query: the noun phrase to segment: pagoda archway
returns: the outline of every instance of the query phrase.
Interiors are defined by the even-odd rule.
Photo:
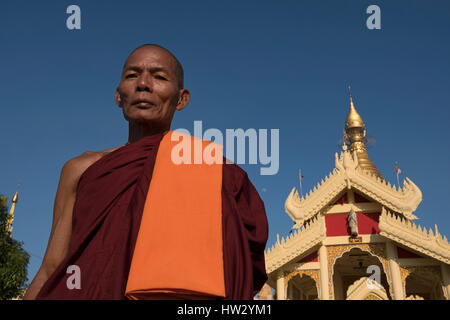
[[[360,279],[369,277],[375,273],[373,272],[378,272],[380,283],[377,284],[383,292],[386,292],[386,296],[388,299],[392,299],[389,292],[389,285],[384,267],[379,258],[369,252],[356,247],[355,247],[343,253],[341,257],[337,258],[333,266],[332,281],[333,279],[334,296],[335,300],[343,300],[347,299],[348,291],[349,287],[357,283]],[[365,281],[360,284],[363,285],[370,285]]]
[[[441,280],[439,275],[439,271],[432,267],[428,267],[416,267],[408,268],[409,275],[405,278],[405,287],[406,299],[440,300],[445,300],[444,291],[443,293]]]
[[[314,300],[318,299],[317,282],[311,276],[305,273],[300,272],[290,278],[287,284],[287,300]]]

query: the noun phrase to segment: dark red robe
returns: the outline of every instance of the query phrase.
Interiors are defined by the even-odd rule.
[[[45,283],[37,296],[37,299],[126,299],[124,295],[130,266],[146,197],[150,183],[159,145],[163,135],[160,134],[146,137],[111,152],[93,164],[84,172],[79,181],[73,212],[72,233],[68,255]],[[236,165],[224,163],[222,179],[222,214],[224,270],[226,299],[251,299],[261,288],[267,279],[265,268],[264,250],[268,235],[268,225],[263,202],[244,171]],[[72,273],[66,273],[69,265],[77,265],[80,269],[80,279],[81,289],[68,289],[67,282]],[[186,261],[179,261],[180,269]]]

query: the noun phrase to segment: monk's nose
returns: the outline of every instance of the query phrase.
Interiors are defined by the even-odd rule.
[[[150,92],[153,91],[153,84],[150,76],[145,75],[141,75],[137,83],[137,91],[146,91]]]

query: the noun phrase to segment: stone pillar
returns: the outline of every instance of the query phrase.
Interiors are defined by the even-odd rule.
[[[282,270],[279,270],[277,276],[276,288],[277,300],[286,300],[285,292],[284,275]]]
[[[292,290],[293,292],[292,288],[293,290],[292,286],[288,285],[290,284],[288,282],[286,285],[286,300],[292,300],[293,293]]]
[[[397,251],[395,246],[392,241],[386,239],[386,253],[390,271],[393,293],[393,300],[403,300],[405,299],[399,264],[398,265],[397,258]]]
[[[337,300],[345,300],[346,298],[346,294],[347,293],[343,292],[343,288],[342,277],[340,273],[335,270],[334,271],[336,281],[334,283],[333,281],[334,288],[334,292],[335,294],[334,299]]]
[[[446,264],[442,263],[441,264],[441,268],[442,284],[442,288],[445,293],[446,293],[447,299],[448,300],[450,300],[450,266]]]
[[[320,274],[320,299],[323,300],[329,300],[329,289],[328,268],[328,264],[327,251],[326,247],[322,244],[319,250],[319,254]]]

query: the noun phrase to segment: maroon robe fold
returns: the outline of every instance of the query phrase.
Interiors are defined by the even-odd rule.
[[[45,283],[38,294],[36,299],[126,299],[125,294],[126,283],[146,197],[150,183],[159,145],[163,134],[146,137],[111,152],[90,166],[83,174],[78,183],[76,199],[73,211],[72,232],[68,255],[61,263]],[[268,235],[268,225],[263,202],[244,171],[236,165],[224,163],[222,179],[222,214],[224,270],[226,299],[251,299],[261,288],[267,279],[265,268],[264,250]],[[81,289],[68,289],[67,280],[72,276],[72,272],[67,273],[67,269],[71,264],[80,267],[80,279]],[[187,262],[179,261],[180,269]]]

